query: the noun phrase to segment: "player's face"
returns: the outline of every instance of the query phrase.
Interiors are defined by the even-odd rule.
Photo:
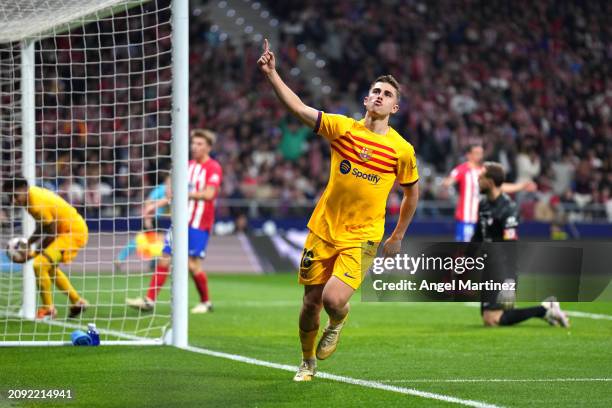
[[[392,85],[382,82],[376,82],[369,91],[368,97],[367,95],[364,100],[364,105],[367,111],[377,116],[387,116],[396,113],[399,108],[396,89]]]
[[[202,159],[207,156],[210,152],[210,147],[208,143],[204,138],[200,137],[193,137],[191,140],[191,149],[192,159],[197,161]]]
[[[22,188],[16,190],[13,195],[13,204],[17,206],[27,206],[28,192],[27,188]]]
[[[486,193],[491,189],[494,184],[493,180],[487,177],[486,172],[487,171],[482,171],[479,177],[479,184],[480,192],[482,193]]]
[[[479,165],[482,164],[484,156],[484,150],[481,146],[477,146],[472,148],[468,154],[468,160],[474,163]]]

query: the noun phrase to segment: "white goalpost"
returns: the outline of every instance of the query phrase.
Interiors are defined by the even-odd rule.
[[[188,0],[7,0],[0,3],[0,287],[0,346],[69,344],[73,330],[87,330],[87,323],[95,323],[99,331],[102,345],[162,345],[187,346],[187,228],[188,96]],[[86,220],[89,231],[88,242],[75,259],[50,270],[53,304],[57,313],[56,317],[37,315],[42,303],[40,277],[35,274],[31,261],[25,264],[13,263],[6,252],[6,242],[14,237],[29,236],[35,229],[34,218],[11,202],[12,192],[1,187],[16,176],[23,176],[30,185],[44,188],[62,196]],[[172,225],[172,272],[151,311],[130,308],[125,299],[144,296],[149,288],[156,257],[160,255],[164,234]],[[143,223],[143,208],[155,199],[150,193],[160,190],[169,176],[173,192],[171,208],[154,211],[152,224]],[[89,303],[87,310],[75,318],[68,318],[71,301],[56,285],[56,279],[63,272],[78,294]]]

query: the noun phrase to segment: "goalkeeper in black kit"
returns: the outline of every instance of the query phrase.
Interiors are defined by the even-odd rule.
[[[480,192],[484,195],[479,204],[478,220],[472,242],[489,242],[514,241],[518,240],[517,229],[519,220],[517,206],[509,196],[502,192],[500,188],[505,178],[505,172],[501,164],[493,162],[485,162],[484,168],[479,177],[479,184]],[[556,326],[569,327],[569,320],[565,313],[561,310],[559,304],[554,297],[547,298],[540,306],[524,308],[514,308],[514,291],[488,291],[481,294],[481,314],[485,326],[510,326],[534,317],[542,318],[552,325]],[[516,282],[516,271],[510,265],[512,261],[512,248],[508,247],[509,251],[504,251],[497,256],[497,270],[505,269],[503,278],[507,281]],[[495,263],[492,256],[488,258]]]

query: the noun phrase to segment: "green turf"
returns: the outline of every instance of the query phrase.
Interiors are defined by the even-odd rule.
[[[511,328],[486,329],[481,326],[478,309],[461,304],[383,304],[361,303],[356,298],[337,353],[329,360],[318,363],[321,371],[505,406],[612,407],[612,382],[543,381],[535,382],[439,382],[454,379],[527,379],[612,378],[612,321],[573,317],[571,330],[549,327],[543,321],[533,320]],[[279,406],[294,407],[321,406],[448,406],[448,403],[320,379],[298,385],[291,381],[292,373],[159,346],[141,347],[107,346],[96,348],[53,347],[0,348],[0,406],[183,407]],[[241,276],[213,276],[209,279],[216,307],[215,313],[190,317],[190,343],[195,346],[242,355],[276,363],[296,365],[299,360],[297,321],[301,291],[293,275]],[[112,283],[106,279],[100,284],[103,289],[121,288],[121,296],[115,295],[116,306],[90,310],[82,322],[94,320],[103,326],[118,329],[119,322],[105,320],[109,315],[126,316],[131,319],[123,328],[132,330],[144,324],[138,313],[125,309],[119,300],[141,285],[138,277]],[[72,402],[7,401],[7,390],[13,388],[71,388],[74,394]],[[583,304],[563,304],[567,309],[612,315],[612,303]],[[103,291],[98,300],[108,304],[111,291]],[[164,317],[157,317],[155,323],[163,326]],[[88,280],[83,280],[83,290],[92,283]],[[192,305],[196,298],[192,287]]]

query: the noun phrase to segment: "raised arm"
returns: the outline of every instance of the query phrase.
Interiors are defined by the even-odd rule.
[[[537,190],[537,184],[532,181],[525,181],[521,182],[509,183],[506,182],[502,184],[501,189],[503,193],[512,194],[521,191],[533,192]]]
[[[263,52],[257,63],[262,71],[266,76],[273,88],[278,98],[289,111],[303,123],[310,128],[314,128],[317,121],[319,112],[315,109],[304,104],[300,98],[288,87],[280,77],[275,67],[275,57],[273,52],[269,48],[269,44],[266,38],[263,45]]]

